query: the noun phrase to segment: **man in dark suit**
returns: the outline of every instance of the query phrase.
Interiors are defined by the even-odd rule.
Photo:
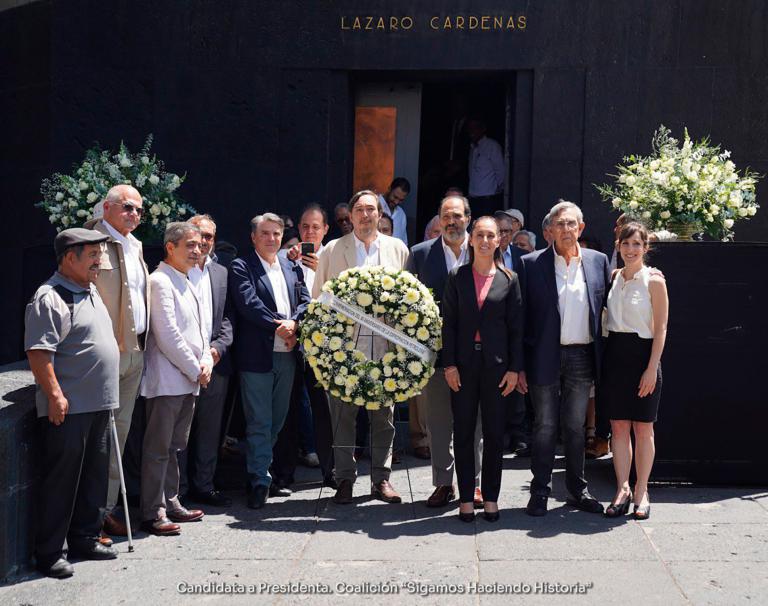
[[[523,256],[520,275],[522,293],[525,309],[525,370],[519,377],[518,390],[524,393],[530,390],[535,418],[533,432],[531,496],[526,510],[529,515],[538,516],[546,515],[554,461],[559,419],[561,420],[566,462],[566,486],[571,496],[569,503],[587,512],[602,513],[603,507],[589,494],[584,476],[584,423],[591,384],[598,379],[601,356],[601,313],[609,279],[608,258],[602,253],[578,247],[578,238],[585,226],[581,210],[573,203],[561,200],[549,211],[550,229],[554,238],[553,247]]]
[[[231,365],[228,353],[234,337],[230,309],[227,303],[228,272],[218,261],[214,252],[216,225],[210,215],[196,215],[188,221],[199,227],[201,235],[201,256],[199,266],[189,271],[188,278],[196,288],[204,317],[203,326],[209,340],[214,366],[210,382],[201,391],[196,399],[192,426],[187,448],[178,455],[180,471],[180,494],[186,494],[192,501],[220,507],[231,505],[231,500],[214,489],[213,481],[217,463],[224,405],[231,372]]]
[[[236,313],[237,332],[233,347],[235,364],[240,374],[240,383],[246,423],[247,447],[246,459],[249,478],[248,506],[256,509],[264,507],[272,481],[269,469],[272,459],[272,450],[287,415],[295,370],[298,323],[305,313],[310,300],[301,270],[288,260],[278,257],[284,226],[283,220],[272,212],[254,217],[251,222],[251,239],[255,249],[243,258],[235,259],[230,266],[229,279],[229,295]],[[272,490],[273,496],[289,496],[289,491],[283,492]]]
[[[405,268],[418,277],[421,282],[431,290],[438,305],[442,299],[448,272],[457,266],[465,264],[468,259],[468,241],[467,228],[471,220],[471,211],[467,199],[459,195],[449,195],[442,200],[438,212],[442,233],[440,237],[420,243],[411,249]],[[417,407],[425,409],[431,457],[434,491],[427,501],[428,507],[443,507],[455,498],[455,490],[453,486],[454,466],[453,439],[453,419],[450,400],[450,392],[442,370],[442,361],[438,355],[435,373],[416,400]],[[481,455],[481,430],[478,422],[475,436],[476,484],[479,478]],[[482,497],[476,494],[481,506]]]

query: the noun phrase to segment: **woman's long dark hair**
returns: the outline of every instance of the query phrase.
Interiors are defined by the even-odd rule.
[[[511,273],[509,269],[505,267],[501,249],[497,246],[494,252],[493,260],[496,267],[503,272],[509,277],[511,277]],[[480,221],[489,220],[496,226],[497,236],[499,233],[499,227],[498,222],[494,217],[485,215],[478,218],[473,221],[469,231],[471,237],[477,225]],[[469,265],[473,265],[475,258],[474,249],[472,245],[468,243]]]

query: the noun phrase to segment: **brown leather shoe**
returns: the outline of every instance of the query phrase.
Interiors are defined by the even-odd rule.
[[[180,526],[170,521],[167,517],[164,517],[153,520],[149,520],[142,522],[141,529],[151,534],[158,536],[167,536],[180,534]]]
[[[382,480],[374,485],[372,483],[371,495],[375,498],[384,502],[392,504],[401,503],[402,501],[401,497],[395,490],[388,480]]]
[[[482,493],[480,488],[476,487],[474,491],[474,495],[473,500],[474,508],[479,509],[484,508],[484,501]]]
[[[103,526],[103,532],[112,536],[127,536],[128,534],[127,528],[125,522],[121,520],[109,513],[104,517]]]
[[[418,447],[414,448],[414,455],[415,457],[423,460],[427,460],[431,459],[431,453],[429,447],[425,446],[421,446],[423,447]]]
[[[455,491],[453,486],[447,486],[438,486],[427,500],[426,503],[427,507],[433,508],[444,507],[448,505],[451,501],[455,499]]]
[[[353,483],[349,480],[339,480],[337,489],[333,499],[336,504],[349,504],[353,502]]]
[[[585,458],[590,459],[595,459],[603,457],[610,453],[610,447],[609,442],[607,439],[599,437],[595,437],[587,441],[585,449]]]
[[[102,545],[107,546],[105,547],[110,547],[113,545],[113,541],[110,537],[106,535],[104,531],[102,530],[98,539],[98,542]]]
[[[191,522],[201,520],[204,515],[204,511],[197,509],[189,509],[182,507],[181,508],[167,512],[167,516],[172,522],[181,523]]]

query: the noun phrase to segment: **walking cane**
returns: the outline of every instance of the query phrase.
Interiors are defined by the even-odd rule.
[[[129,510],[126,493],[126,489],[118,438],[118,434],[114,417],[113,410],[109,410],[113,449],[116,458],[120,481],[120,485],[122,496],[128,540],[128,552],[134,552]]]

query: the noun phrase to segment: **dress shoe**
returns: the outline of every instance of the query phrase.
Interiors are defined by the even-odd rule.
[[[105,534],[103,530],[102,530],[98,538],[98,542],[103,545],[107,547],[109,547],[113,545],[113,541],[109,536]]]
[[[183,523],[192,522],[200,520],[204,517],[204,511],[197,509],[188,509],[182,506],[181,508],[167,511],[167,516],[172,522],[179,523]]]
[[[335,479],[331,476],[324,478],[323,483],[322,481],[322,486],[334,489],[334,490],[338,489],[338,484]]]
[[[460,511],[458,514],[458,519],[463,522],[468,523],[473,522],[475,518],[475,514],[474,511],[465,513]]]
[[[337,489],[333,499],[336,504],[349,504],[353,502],[353,484],[351,480],[345,480],[339,480]]]
[[[425,446],[421,446],[423,447],[418,447],[414,448],[414,452],[413,453],[416,458],[424,460],[431,460],[431,453],[429,447]]]
[[[609,442],[606,438],[596,437],[588,439],[587,443],[585,445],[585,459],[598,459],[610,453],[610,447]]]
[[[570,496],[566,501],[566,503],[585,512],[603,514],[604,509],[601,503],[586,491],[577,496]]]
[[[650,512],[651,508],[650,503],[643,505],[639,505],[635,504],[633,510],[633,518],[637,520],[647,520],[650,516]]]
[[[426,503],[427,507],[433,508],[444,507],[446,506],[455,499],[455,491],[453,486],[447,486],[438,486],[427,500]]]
[[[399,464],[402,462],[401,453],[398,451],[393,451],[392,458],[392,464]]]
[[[51,564],[37,562],[37,569],[43,574],[52,578],[66,578],[72,576],[74,572],[73,566],[63,557],[60,557]]]
[[[392,504],[402,503],[400,495],[395,490],[388,480],[382,480],[376,484],[372,484],[371,495],[375,498],[384,502]]]
[[[172,522],[167,517],[163,517],[153,520],[149,520],[142,522],[141,529],[152,535],[161,536],[168,536],[180,534],[180,526]]]
[[[263,508],[267,500],[269,491],[269,487],[261,485],[257,485],[259,486],[253,487],[247,498],[247,506],[252,509],[259,509]]]
[[[103,525],[103,529],[106,534],[113,536],[127,536],[128,532],[125,522],[109,512],[104,518]]]
[[[481,490],[478,486],[474,489],[474,493],[473,500],[474,508],[478,509],[482,509],[484,506],[484,501]]]
[[[531,516],[536,517],[544,517],[547,513],[547,505],[548,497],[543,495],[538,495],[532,494],[526,507],[526,513]]]
[[[300,463],[305,466],[311,468],[319,468],[320,464],[319,458],[316,452],[311,452],[299,458]]]
[[[206,492],[195,492],[191,491],[188,495],[189,500],[193,502],[218,507],[228,507],[232,505],[231,499],[225,496],[220,492],[216,490],[211,490]]]
[[[498,510],[493,512],[485,511],[483,512],[483,516],[486,521],[491,522],[496,522],[500,519],[500,514]]]
[[[623,516],[627,514],[629,510],[629,506],[632,499],[632,494],[631,492],[627,495],[626,499],[618,503],[613,503],[607,507],[604,513],[605,517],[611,518],[615,518]]]
[[[268,493],[270,497],[288,497],[292,495],[292,491],[288,488],[284,486],[278,484],[272,483],[269,487],[269,493]]]
[[[97,539],[93,541],[89,541],[68,543],[68,557],[72,558],[90,560],[103,560],[114,559],[119,555],[115,547],[102,545]]]
[[[531,447],[525,442],[518,442],[518,443],[513,451],[515,456],[521,458],[531,458]]]

